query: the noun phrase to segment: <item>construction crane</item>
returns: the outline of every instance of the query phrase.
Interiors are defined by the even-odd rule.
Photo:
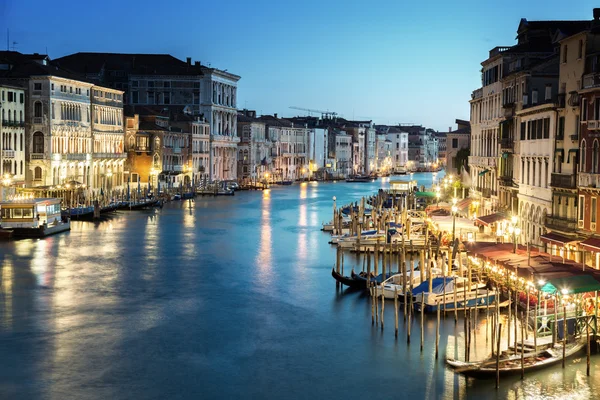
[[[335,112],[326,111],[311,109],[293,106],[290,106],[289,108],[308,112],[310,117],[310,112],[316,113],[320,113],[322,118],[324,119],[328,119],[328,118],[337,116],[338,114]]]

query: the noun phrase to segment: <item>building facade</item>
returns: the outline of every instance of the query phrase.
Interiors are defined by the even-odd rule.
[[[458,126],[456,130],[450,132],[445,136],[446,158],[444,162],[446,171],[446,173],[460,176],[465,166],[465,165],[461,163],[459,156],[459,151],[469,151],[470,147],[470,122],[457,119],[456,122]]]
[[[21,185],[25,184],[26,167],[25,148],[25,91],[23,87],[11,85],[0,85],[0,103],[2,118],[0,125],[0,136],[1,140],[0,155],[0,180],[6,175],[9,175],[14,185]]]

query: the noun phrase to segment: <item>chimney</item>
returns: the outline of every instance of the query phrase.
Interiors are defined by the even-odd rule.
[[[187,64],[190,65],[191,65],[191,59],[192,61],[191,57],[187,57],[186,60]]]
[[[274,118],[277,119],[278,118],[278,114],[276,113],[274,113]]]
[[[593,17],[594,21],[599,21],[600,19],[600,8],[594,8],[593,11]]]
[[[196,67],[200,67],[200,61],[195,61],[194,64]]]
[[[452,132],[452,127],[449,127],[448,130],[449,133]]]

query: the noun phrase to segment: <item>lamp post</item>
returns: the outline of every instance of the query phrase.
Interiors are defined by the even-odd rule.
[[[452,237],[452,243],[454,246],[455,240],[455,223],[456,215],[458,211],[457,203],[457,199],[455,198],[453,198],[452,203],[453,201],[453,205],[451,208],[453,220]]]
[[[508,228],[508,232],[512,235],[513,243],[513,253],[516,253],[517,244],[516,237],[520,235],[521,231],[521,230],[517,225],[518,221],[518,217],[514,214],[511,218],[511,223]]]

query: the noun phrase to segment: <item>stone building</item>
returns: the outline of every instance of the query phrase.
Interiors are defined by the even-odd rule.
[[[0,104],[2,116],[0,124],[0,179],[8,174],[11,178],[14,185],[21,185],[25,184],[26,167],[25,150],[25,89],[20,86],[12,84],[0,84]]]
[[[185,112],[198,117],[203,117],[210,125],[211,142],[209,180],[228,180],[237,178],[237,148],[239,141],[237,133],[237,86],[240,76],[218,69],[205,66],[189,57],[184,61],[167,54],[127,54],[105,53],[75,53],[56,60],[59,64],[79,73],[83,73],[94,82],[126,91],[131,114],[136,113],[136,107],[158,106],[179,112]]]
[[[444,161],[446,173],[454,175],[460,175],[465,165],[459,165],[457,158],[457,153],[461,150],[470,148],[470,122],[458,119],[456,120],[457,128],[458,129],[448,132],[445,136],[444,144],[440,146],[445,146],[444,150],[440,150],[440,160],[442,156],[442,151],[445,153],[445,159]]]

